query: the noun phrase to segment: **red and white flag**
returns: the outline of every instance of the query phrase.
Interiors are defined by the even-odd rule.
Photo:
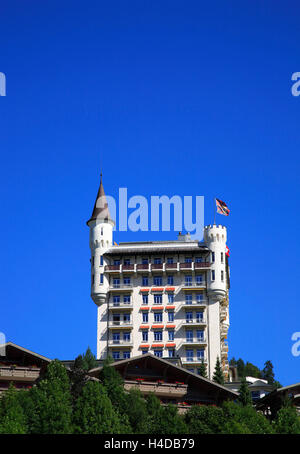
[[[225,252],[226,256],[230,257],[228,256],[230,256],[230,251],[227,245],[226,246]]]
[[[216,199],[217,212],[226,216],[228,216],[230,212],[230,211],[227,206],[226,203],[216,198],[215,201]]]

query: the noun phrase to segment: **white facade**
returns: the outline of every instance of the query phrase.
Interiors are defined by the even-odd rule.
[[[228,375],[227,344],[226,340],[229,324],[228,301],[229,280],[228,265],[226,254],[226,228],[222,226],[206,226],[204,230],[204,242],[192,241],[188,235],[180,235],[178,240],[161,242],[136,242],[113,245],[113,222],[106,212],[106,220],[98,212],[98,218],[89,220],[91,257],[91,297],[98,306],[97,327],[97,359],[104,359],[109,354],[116,359],[136,356],[149,352],[162,357],[179,356],[184,367],[196,373],[202,362],[206,363],[208,376],[212,378],[217,357],[220,358],[225,375]]]

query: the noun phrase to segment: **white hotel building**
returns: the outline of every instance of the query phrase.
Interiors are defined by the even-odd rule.
[[[220,225],[209,225],[204,227],[204,242],[199,242],[191,239],[189,234],[179,234],[177,240],[145,242],[113,243],[113,230],[114,222],[110,217],[103,186],[101,181],[92,215],[87,223],[90,229],[91,269],[91,297],[98,307],[97,324],[97,359],[105,359],[109,353],[115,360],[142,355],[149,352],[163,358],[179,357],[183,366],[196,374],[202,362],[206,363],[208,378],[212,379],[217,358],[220,359],[225,376],[228,376],[228,353],[227,334],[229,326],[228,294],[229,290],[229,269],[226,248],[227,231],[225,227]]]

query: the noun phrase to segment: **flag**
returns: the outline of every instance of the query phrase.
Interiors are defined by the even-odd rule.
[[[230,256],[230,251],[227,245],[226,246],[225,252],[226,256],[230,257],[228,256]]]
[[[216,198],[215,201],[216,199],[217,212],[226,216],[228,216],[230,211],[227,206],[226,203]]]

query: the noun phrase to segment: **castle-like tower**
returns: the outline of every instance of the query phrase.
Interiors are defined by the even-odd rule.
[[[90,229],[91,269],[91,297],[98,307],[97,324],[97,359],[105,359],[109,353],[116,360],[140,355],[149,352],[157,356],[168,358],[179,357],[183,366],[196,373],[203,362],[206,364],[208,377],[213,377],[217,356],[220,360],[226,377],[228,374],[228,354],[227,335],[229,324],[228,297],[229,287],[229,269],[226,251],[227,232],[225,227],[220,225],[209,225],[204,228],[204,242],[192,241],[189,234],[185,235],[179,234],[178,240],[147,242],[137,242],[113,244],[113,231],[114,223],[110,215],[101,177],[100,184],[92,215],[87,223]]]

